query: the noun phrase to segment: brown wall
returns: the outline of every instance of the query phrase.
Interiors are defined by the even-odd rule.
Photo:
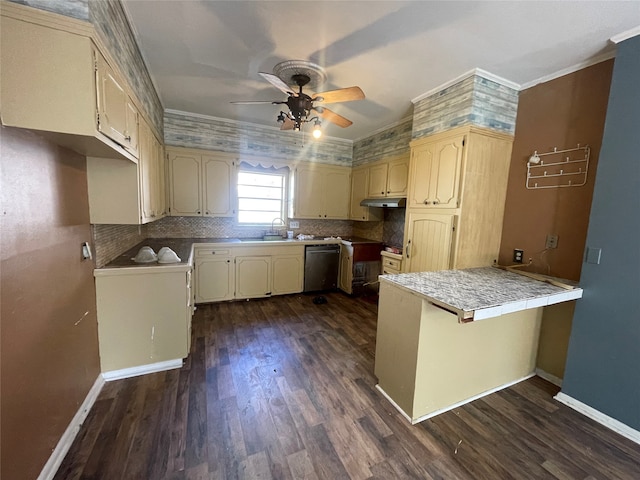
[[[512,265],[513,248],[523,249],[525,262],[531,257],[533,262],[527,270],[579,281],[582,264],[598,157],[601,145],[614,60],[610,60],[525,90],[520,93],[499,260],[502,265]],[[540,153],[574,147],[578,144],[591,146],[591,154],[586,185],[579,187],[527,190],[525,186],[528,158],[536,150]],[[538,367],[560,378],[563,374],[573,309],[573,305],[567,308],[547,309],[543,318],[538,359]],[[545,251],[546,234],[558,234],[558,249]]]
[[[15,480],[36,478],[99,374],[99,364],[93,262],[81,260],[81,244],[91,239],[89,220],[85,158],[51,143],[31,132],[18,129],[0,128],[0,173],[2,209],[1,260],[1,477]]]

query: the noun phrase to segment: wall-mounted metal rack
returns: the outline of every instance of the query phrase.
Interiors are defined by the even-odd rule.
[[[536,189],[570,187],[575,187],[582,186],[586,184],[589,163],[590,151],[590,146],[581,146],[579,145],[575,148],[557,150],[557,148],[550,152],[542,153],[535,152],[529,159],[527,163],[527,168],[526,189]]]

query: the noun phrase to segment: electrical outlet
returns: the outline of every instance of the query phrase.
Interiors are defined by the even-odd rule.
[[[524,251],[521,249],[514,249],[513,256],[513,262],[516,263],[523,263],[523,261]]]
[[[549,234],[546,237],[545,249],[553,249],[557,248],[558,244],[558,235],[554,234]]]
[[[294,229],[300,228],[299,227],[299,221],[289,221],[289,228]]]

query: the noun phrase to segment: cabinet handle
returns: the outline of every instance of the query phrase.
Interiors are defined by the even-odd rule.
[[[126,137],[125,135],[125,140],[129,142],[131,141],[131,137],[132,136],[128,135]]]
[[[201,211],[197,211],[197,214],[201,214]]]
[[[230,263],[230,260],[227,260],[226,263]]]
[[[439,202],[434,200],[433,203],[435,205],[439,204]]]
[[[209,211],[204,212],[208,215],[209,213]]]
[[[385,192],[383,191],[380,193],[384,195]]]
[[[429,205],[431,202],[426,199],[425,199],[423,203],[426,205]]]
[[[391,192],[389,191],[385,192],[388,194]]]
[[[411,240],[408,240],[406,248],[406,257],[409,258],[410,256],[410,254]]]

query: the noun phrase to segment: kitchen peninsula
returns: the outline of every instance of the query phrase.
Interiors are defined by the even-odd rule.
[[[491,267],[471,269],[413,273],[381,276],[375,363],[375,374],[378,379],[378,388],[410,422],[414,424],[529,377],[534,373],[542,311],[544,306],[581,298],[582,288],[558,286],[513,272]]]

